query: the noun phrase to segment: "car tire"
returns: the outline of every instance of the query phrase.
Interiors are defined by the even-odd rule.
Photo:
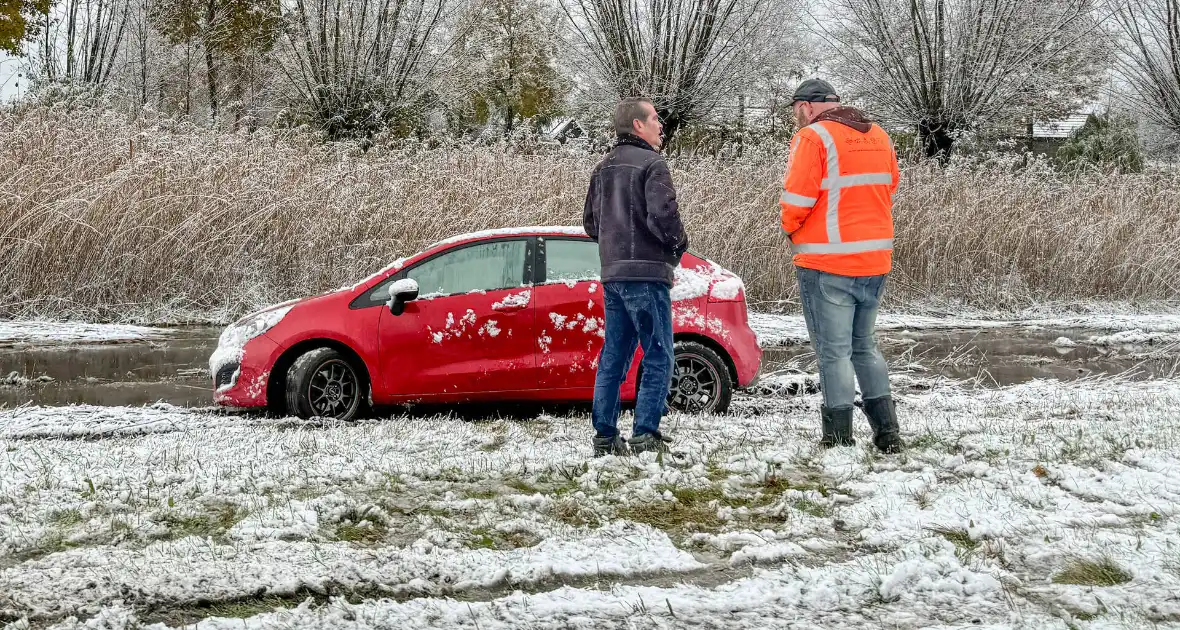
[[[367,374],[348,357],[336,350],[329,348],[318,348],[301,355],[290,368],[287,375],[286,390],[287,411],[301,418],[322,417],[348,421],[360,417],[367,408],[368,382]]]
[[[734,387],[732,376],[724,359],[712,348],[695,341],[677,341],[674,346],[674,366],[668,401],[669,409],[683,413],[723,414],[727,412],[732,398]]]

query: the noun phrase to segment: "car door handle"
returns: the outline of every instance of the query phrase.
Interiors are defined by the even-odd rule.
[[[528,307],[528,304],[511,303],[513,304],[499,304],[493,305],[493,310],[500,312],[513,312],[522,310]]]

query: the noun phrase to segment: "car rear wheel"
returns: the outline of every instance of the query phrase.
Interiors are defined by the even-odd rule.
[[[286,394],[288,411],[301,418],[323,417],[344,420],[354,420],[363,409],[367,394],[367,377],[345,356],[332,348],[319,348],[308,352],[297,359],[287,374]]]
[[[712,349],[700,343],[691,341],[680,341],[675,344],[674,355],[674,364],[668,401],[668,405],[672,410],[685,413],[694,413],[719,414],[727,411],[731,401],[733,390],[733,382],[729,371],[723,359]]]

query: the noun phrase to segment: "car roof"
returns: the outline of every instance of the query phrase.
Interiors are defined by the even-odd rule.
[[[528,227],[516,227],[485,230],[456,235],[430,245],[422,251],[429,251],[443,246],[495,237],[508,236],[575,236],[588,237],[582,226],[530,226]]]

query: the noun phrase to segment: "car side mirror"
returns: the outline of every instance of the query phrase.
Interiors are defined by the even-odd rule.
[[[396,281],[389,287],[389,300],[387,303],[391,313],[396,316],[400,316],[404,311],[406,303],[417,300],[419,292],[419,287],[416,281],[412,279],[407,278]]]

